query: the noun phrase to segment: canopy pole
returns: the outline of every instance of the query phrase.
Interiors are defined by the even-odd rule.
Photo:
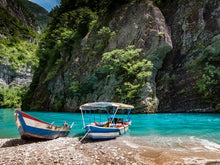
[[[94,111],[94,123],[96,121],[95,118],[95,108]]]
[[[113,127],[115,127],[115,124],[114,115],[112,121],[113,119]],[[115,107],[113,105],[113,115],[115,112]]]
[[[124,113],[124,109],[122,107],[122,113],[123,125],[124,123],[125,118]]]
[[[117,107],[112,119],[111,122],[112,123],[118,110],[120,108],[118,107]],[[113,106],[113,112],[114,110],[115,106],[114,108]]]
[[[85,106],[85,122],[86,124],[86,120],[87,120],[87,121],[88,123],[88,119],[87,119],[86,119],[87,113],[86,110],[87,112],[87,108]]]
[[[131,109],[128,109],[128,118],[130,122],[130,115]]]
[[[101,115],[102,111],[99,109],[100,119],[100,123],[101,121]]]
[[[80,107],[82,116],[83,121],[83,125],[85,129],[85,123],[83,114],[82,107],[81,109]]]
[[[89,123],[91,123],[92,114],[91,116],[92,107],[91,109],[90,107],[90,111],[89,114],[90,112],[89,117]]]

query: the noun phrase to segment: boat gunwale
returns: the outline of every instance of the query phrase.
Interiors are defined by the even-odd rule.
[[[15,115],[16,113],[15,119],[16,117],[15,123],[18,129],[22,128],[22,131],[19,131],[20,135],[22,139],[30,139],[34,138],[41,139],[54,139],[60,137],[67,137],[70,132],[72,127],[63,127],[50,124],[36,118],[23,112],[19,110],[15,110]],[[45,128],[40,128],[31,124],[26,124],[24,117],[36,123],[37,122],[45,125]],[[20,124],[18,126],[17,120],[18,120]],[[40,134],[38,133],[42,132],[45,134]],[[44,133],[47,132],[47,134]],[[47,128],[50,127],[49,129]]]
[[[36,120],[34,121],[40,122],[46,124],[50,126],[55,126],[57,128],[64,128],[61,126],[54,125],[39,119],[28,114],[24,112],[19,110],[15,110],[15,113],[20,112],[23,119],[25,116],[27,117],[31,120]]]

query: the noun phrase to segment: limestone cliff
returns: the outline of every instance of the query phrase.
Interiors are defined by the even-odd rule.
[[[220,87],[219,56],[220,52],[219,45],[219,34],[220,30],[219,13],[219,1],[211,0],[201,1],[191,0],[193,1],[185,0],[181,1],[175,0],[154,1],[155,3],[146,0],[126,1],[126,4],[112,0],[115,4],[113,10],[102,15],[99,19],[91,22],[89,29],[86,21],[95,17],[88,8],[71,11],[66,0],[67,6],[64,6],[61,0],[61,9],[53,12],[65,20],[72,20],[63,23],[57,22],[58,18],[54,17],[52,25],[59,24],[51,27],[45,39],[40,47],[41,59],[40,66],[36,72],[30,89],[23,103],[23,109],[29,110],[70,111],[77,111],[80,104],[87,102],[100,101],[110,101],[123,102],[133,104],[137,107],[135,113],[164,112],[212,112],[220,109],[219,99],[220,97]],[[107,71],[103,58],[108,51],[110,56],[117,51],[123,56],[127,53],[134,51],[127,48],[129,45],[133,45],[135,49],[141,50],[140,54],[133,60],[146,65],[142,65],[143,69],[149,63],[143,63],[147,61],[152,65],[147,75],[140,80],[134,75],[124,74],[125,70],[120,70],[124,64],[113,55],[118,68],[117,72],[108,65]],[[84,13],[81,11],[87,11],[86,15],[81,15],[79,18],[85,17],[86,19],[80,22],[75,15]],[[126,67],[136,67],[135,63],[128,63]],[[84,39],[79,39],[81,34]],[[128,52],[124,53],[126,49]]]
[[[34,16],[27,12],[27,9],[22,6],[20,1],[16,0],[0,0],[0,5],[1,11],[0,20],[1,18],[0,27],[0,71],[1,69],[0,78],[0,85],[4,85],[2,86],[7,87],[10,85],[14,86],[12,85],[18,86],[23,85],[27,86],[30,84],[32,77],[31,68],[36,60],[35,56],[31,57],[33,52],[29,53],[29,50],[33,51],[32,47],[36,47],[36,43],[37,39],[34,30],[35,31],[41,31],[40,27]],[[27,60],[24,58],[30,58]],[[32,28],[34,31],[31,31]]]
[[[36,17],[30,17],[28,14],[30,13],[27,13],[27,9],[24,8],[21,4],[19,0],[0,0],[0,5],[8,11],[11,15],[12,16],[14,17],[21,22],[26,26],[28,26],[32,28],[36,31],[41,31],[40,28],[40,27],[35,18]]]
[[[23,94],[25,87],[29,86],[31,82],[33,74],[32,68],[36,67],[38,63],[38,59],[35,54],[35,53],[39,39],[39,33],[42,29],[33,14],[29,12],[29,8],[24,7],[29,4],[27,0],[0,0],[0,107],[10,108],[11,107],[17,107],[21,106],[21,98]],[[21,2],[27,2],[27,4],[25,5]],[[39,9],[41,7],[35,7]]]
[[[190,0],[183,0],[185,1],[179,1],[168,13],[164,10],[165,16],[167,13],[166,19],[172,31],[172,36],[173,50],[166,57],[162,68],[157,76],[157,93],[160,101],[159,108],[159,112],[211,112],[219,110],[220,96],[220,86],[219,88],[220,78],[219,72],[220,60],[219,61],[220,53],[219,49],[220,39],[220,1],[210,0],[202,1]]]
[[[117,49],[124,49],[129,45],[134,45],[135,48],[140,48],[141,50],[140,59],[146,59],[152,63],[151,74],[150,78],[144,78],[143,81],[146,81],[142,87],[137,89],[138,91],[138,98],[135,100],[126,101],[142,108],[141,112],[153,111],[157,109],[158,101],[156,96],[155,79],[157,72],[162,66],[163,60],[166,55],[172,48],[171,36],[169,28],[165,23],[165,19],[160,10],[149,1],[142,1],[140,2],[130,3],[123,5],[118,9],[111,13],[111,15],[106,15],[98,20],[100,26],[92,29],[84,38],[78,46],[68,53],[66,52],[60,51],[60,59],[52,65],[51,64],[50,70],[42,69],[37,78],[38,85],[31,89],[33,94],[31,97],[31,101],[27,99],[29,107],[25,101],[23,109],[49,110],[74,111],[78,110],[79,105],[86,102],[97,101],[111,101],[126,102],[121,97],[119,98],[116,88],[121,86],[125,78],[121,77],[120,72],[118,76],[111,76],[99,72],[99,69],[102,65],[101,59],[104,52],[108,52]],[[51,73],[53,69],[55,73]]]

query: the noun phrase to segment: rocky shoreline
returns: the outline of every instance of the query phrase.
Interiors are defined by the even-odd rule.
[[[201,151],[193,152],[179,151],[174,149],[156,148],[149,146],[139,144],[135,142],[129,137],[121,137],[113,140],[103,141],[93,141],[86,139],[80,142],[80,138],[74,137],[67,137],[46,141],[27,141],[19,139],[0,139],[0,164],[60,164],[79,164],[83,165],[108,164],[144,165],[147,164],[153,165],[160,164],[201,164],[216,165],[220,164],[220,153],[217,151]]]

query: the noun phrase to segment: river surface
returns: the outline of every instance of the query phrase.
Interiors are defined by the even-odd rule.
[[[132,124],[128,132],[124,136],[139,144],[145,144],[154,147],[169,147],[178,149],[179,148],[190,147],[196,150],[199,149],[206,149],[220,151],[220,114],[191,114],[184,113],[180,114],[134,114],[130,115],[132,122]],[[61,126],[65,120],[70,124],[74,121],[74,125],[69,135],[71,137],[81,137],[85,134],[85,130],[81,128],[83,128],[83,124],[82,117],[80,113],[69,113],[47,112],[27,112],[27,113],[36,117],[49,123],[56,122],[53,124]],[[14,109],[0,109],[0,138],[19,138],[19,134],[15,124]],[[96,115],[95,117],[98,122],[100,117]],[[89,122],[88,119],[88,113],[87,116],[87,122]]]

